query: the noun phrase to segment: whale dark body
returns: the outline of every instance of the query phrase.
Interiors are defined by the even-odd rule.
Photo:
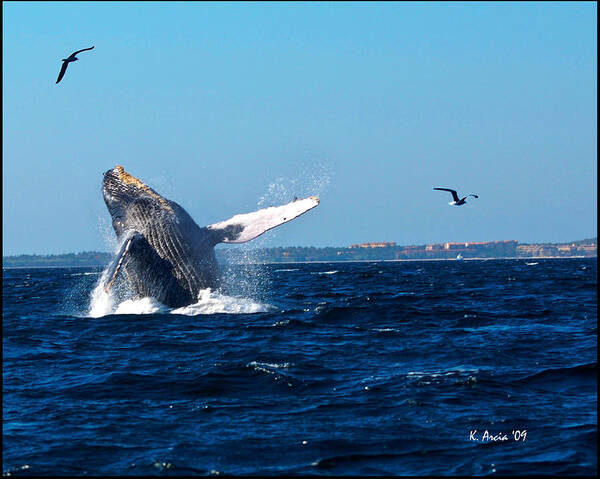
[[[214,246],[219,243],[242,243],[250,240],[270,229],[288,221],[320,204],[318,198],[310,197],[277,207],[272,207],[246,214],[239,214],[226,221],[203,227],[198,226],[186,211],[175,202],[164,198],[141,181],[126,172],[122,166],[117,166],[104,174],[102,189],[104,200],[111,215],[113,227],[121,245],[119,251],[109,267],[104,287],[108,291],[116,283],[123,283],[138,297],[153,297],[169,307],[179,307],[196,302],[200,290],[208,288],[217,289],[220,283],[218,264],[215,257]]]

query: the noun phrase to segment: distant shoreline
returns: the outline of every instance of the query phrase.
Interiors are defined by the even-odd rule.
[[[597,259],[597,256],[550,256],[546,257],[496,257],[492,258],[478,257],[463,258],[459,260],[455,258],[433,258],[411,259],[382,259],[378,260],[374,259],[362,260],[333,260],[329,261],[325,260],[282,262],[284,261],[247,263],[229,263],[233,265],[244,264],[267,265],[281,265],[304,264],[332,264],[355,263],[369,263],[392,262],[434,262],[438,261],[443,262],[483,261],[508,260],[543,260],[566,259]],[[92,268],[96,268],[103,271],[106,266],[92,265],[65,265],[57,266],[47,265],[41,266],[3,266],[2,270],[15,269],[41,269]]]
[[[263,264],[338,263],[353,262],[412,261],[440,261],[506,259],[597,258],[597,237],[568,243],[548,243],[520,244],[515,240],[507,240],[487,242],[450,242],[444,243],[400,246],[393,242],[362,243],[341,247],[306,247],[298,246],[240,249],[217,248],[215,252],[217,261],[222,264],[248,263]],[[30,254],[3,256],[3,268],[61,267],[66,268],[72,267],[103,268],[114,259],[115,253],[98,251],[82,251],[84,252],[47,255]]]
[[[410,259],[396,259],[366,260],[334,260],[330,261],[320,260],[311,261],[275,262],[255,263],[258,264],[286,264],[317,263],[351,263],[374,262],[395,262],[442,261],[480,261],[503,260],[529,260],[534,259],[538,260],[553,259],[591,259],[598,258],[595,256],[549,256],[547,257],[483,257],[472,257],[459,259],[453,258],[432,258]]]

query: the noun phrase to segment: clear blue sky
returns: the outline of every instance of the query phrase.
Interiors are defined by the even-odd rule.
[[[202,3],[3,3],[3,254],[76,252],[87,250],[110,250],[110,220],[99,190],[103,172],[118,164],[188,210],[200,226],[306,195],[319,194],[320,207],[256,240],[256,246],[341,246],[364,241],[394,241],[400,244],[514,239],[524,242],[562,242],[597,235],[597,3]],[[431,190],[438,186],[481,195],[462,208],[448,206],[449,194]],[[81,54],[59,85],[55,83],[63,57],[93,44],[96,49]]]

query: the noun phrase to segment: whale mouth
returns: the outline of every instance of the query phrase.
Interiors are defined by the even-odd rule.
[[[123,216],[126,207],[134,201],[139,195],[137,188],[133,188],[122,181],[120,175],[124,170],[120,165],[114,168],[105,172],[102,183],[102,194],[106,205],[113,220],[117,217]]]
[[[105,171],[102,183],[102,190],[103,196],[105,200],[109,199],[112,202],[118,201],[119,197],[124,193],[125,189],[121,183],[117,171],[116,173],[114,168],[113,170]]]
[[[165,199],[142,181],[127,172],[121,165],[117,165],[111,170],[105,171],[102,186],[103,196],[108,207],[116,202],[127,202],[132,201],[140,197],[140,195],[146,195],[158,201],[163,208],[173,214],[172,208]]]

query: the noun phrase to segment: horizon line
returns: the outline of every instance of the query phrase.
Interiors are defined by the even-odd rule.
[[[537,244],[550,244],[555,245],[575,243],[578,242],[595,240],[597,244],[597,236],[586,238],[576,240],[561,242],[536,242],[520,243],[519,240],[511,240],[475,241],[448,241],[433,243],[406,244],[402,245],[392,241],[372,241],[360,243],[354,243],[350,245],[342,246],[302,246],[298,245],[288,246],[275,246],[251,248],[256,250],[282,248],[315,248],[319,249],[332,248],[349,248],[355,245],[385,243],[394,243],[394,245],[389,247],[400,247],[428,245],[442,245],[446,243],[485,243],[508,242],[515,241],[520,244],[528,245]],[[56,256],[72,254],[92,253],[109,254],[115,253],[110,251],[90,250],[82,250],[78,252],[48,253],[19,253],[7,255],[3,254],[3,258],[7,258],[17,256]],[[228,248],[232,245],[228,245],[224,248]]]

